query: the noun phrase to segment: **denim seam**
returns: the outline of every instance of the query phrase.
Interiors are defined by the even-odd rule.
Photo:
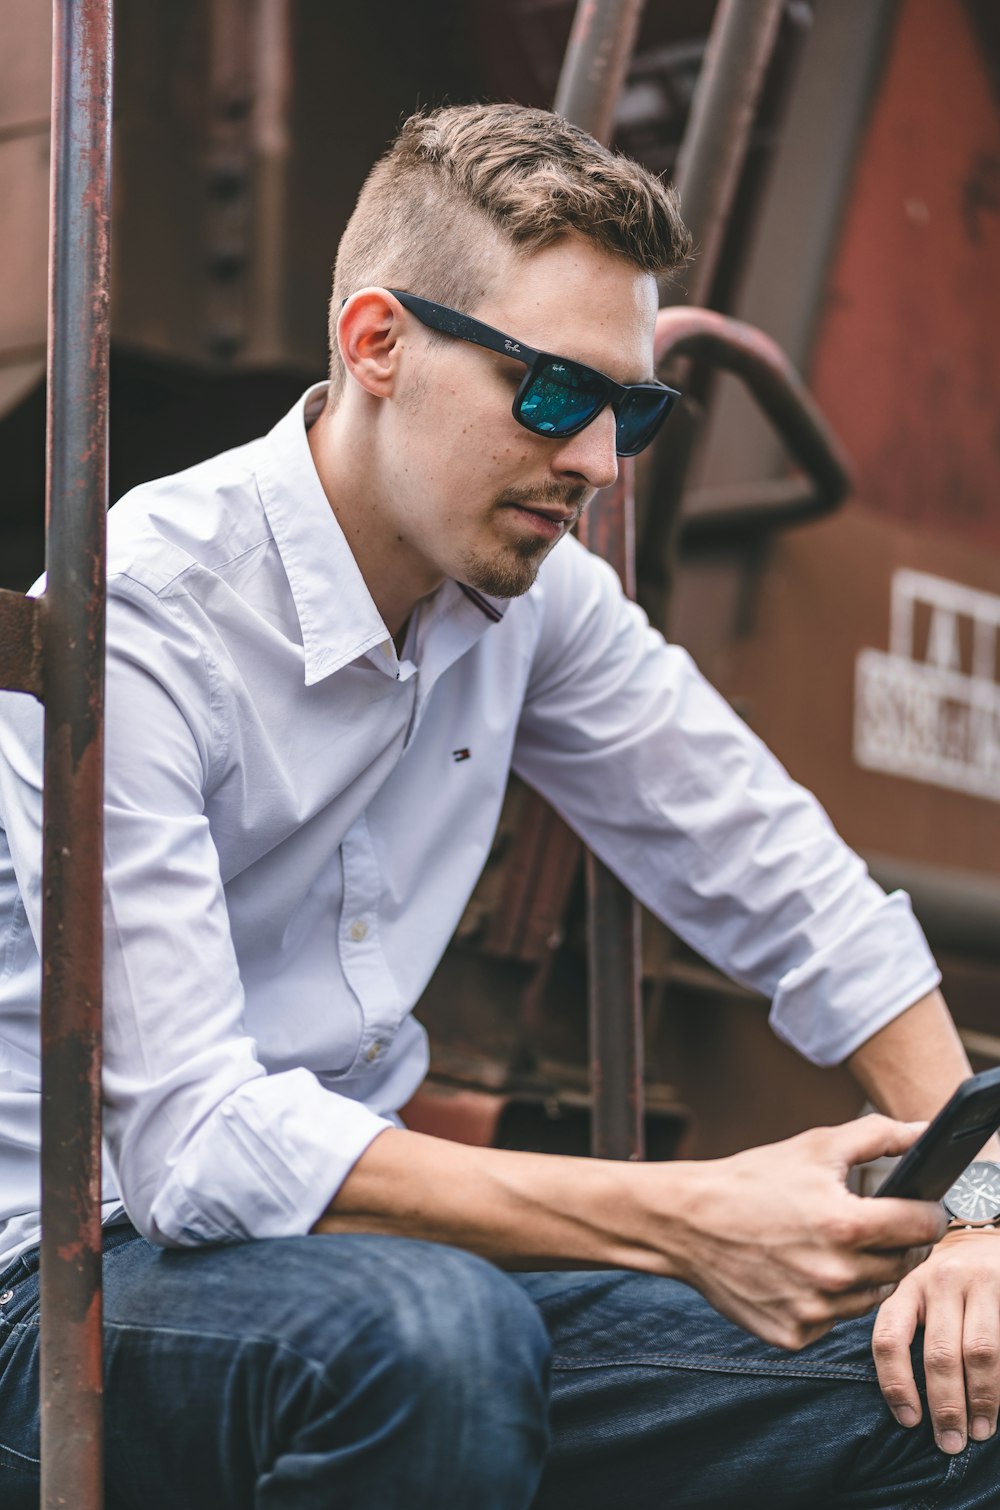
[[[906,1507],[900,1506],[898,1510],[938,1510],[941,1504],[940,1494],[950,1487],[952,1478],[956,1468],[956,1460],[952,1458],[946,1460],[945,1474],[932,1499],[922,1499],[911,1506]],[[866,1444],[872,1442],[879,1429],[878,1425],[873,1423],[865,1437]]]
[[[731,1359],[710,1357],[693,1360],[684,1355],[629,1355],[624,1357],[575,1360],[554,1357],[552,1367],[564,1370],[639,1365],[685,1369],[694,1372],[712,1372],[741,1374],[750,1376],[846,1379],[857,1382],[874,1383],[876,1378],[875,1372],[848,1365],[805,1366],[801,1364],[747,1364]]]
[[[946,1491],[950,1494],[958,1485],[964,1477],[971,1455],[971,1444],[967,1444],[965,1450],[960,1454],[950,1457],[946,1474],[934,1496],[930,1499],[921,1501],[914,1510],[939,1510],[940,1506],[949,1502],[941,1498]]]
[[[105,1320],[103,1330],[124,1333],[140,1333],[146,1335],[189,1337],[199,1341],[208,1339],[217,1341],[268,1347],[278,1352],[287,1354],[297,1359],[309,1368],[332,1394],[336,1395],[337,1391],[327,1374],[324,1365],[284,1341],[264,1335],[243,1332],[221,1333],[157,1325],[136,1325]]]
[[[40,1467],[40,1459],[23,1454],[12,1447],[8,1446],[5,1442],[0,1441],[0,1450],[36,1469]],[[0,1465],[0,1472],[2,1472],[2,1465]]]

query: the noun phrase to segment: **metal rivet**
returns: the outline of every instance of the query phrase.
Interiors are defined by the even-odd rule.
[[[13,1299],[14,1291],[9,1289],[0,1294],[0,1305],[4,1305]]]

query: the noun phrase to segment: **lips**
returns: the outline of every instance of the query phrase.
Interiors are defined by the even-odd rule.
[[[560,526],[567,526],[575,523],[579,513],[575,509],[567,511],[519,502],[511,502],[505,506]]]
[[[529,505],[521,505],[529,512],[540,515],[542,517],[564,525],[574,522],[577,517],[575,511],[563,512],[542,508],[536,508]]]
[[[505,507],[521,520],[523,524],[540,535],[550,539],[555,539],[561,536],[575,518],[574,514],[557,513],[539,509],[535,509],[523,504],[510,504]]]

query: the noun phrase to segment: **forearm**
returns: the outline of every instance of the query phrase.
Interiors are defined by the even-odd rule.
[[[887,1114],[904,1119],[928,1119],[934,1116],[960,1083],[972,1073],[967,1055],[941,993],[937,989],[921,999],[865,1042],[846,1063],[873,1103]],[[990,1157],[1000,1158],[1000,1140],[994,1138],[985,1150]]]
[[[694,1166],[680,1163],[656,1167],[659,1201],[655,1246],[643,1232],[641,1186],[651,1178],[653,1166],[619,1164],[608,1161],[473,1147],[392,1128],[379,1135],[355,1165],[314,1230],[322,1232],[370,1232],[419,1238],[466,1248],[511,1269],[626,1267],[675,1276],[682,1272],[682,1218],[669,1215],[687,1205],[685,1191]]]
[[[847,1192],[844,1182],[849,1165],[909,1147],[914,1130],[873,1116],[838,1128],[816,1130],[779,1144],[716,1161],[634,1164],[469,1147],[394,1128],[381,1133],[361,1156],[314,1230],[321,1233],[370,1233],[423,1239],[466,1248],[509,1268],[627,1267],[683,1280],[695,1286],[722,1312],[778,1346],[798,1347],[818,1336],[840,1316],[855,1315],[877,1302],[942,1230],[941,1212],[932,1204],[898,1201],[865,1202]]]

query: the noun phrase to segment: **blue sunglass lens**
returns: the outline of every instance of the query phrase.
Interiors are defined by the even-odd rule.
[[[518,409],[518,417],[537,433],[558,437],[572,433],[594,418],[607,400],[607,391],[599,376],[565,362],[553,361],[545,365],[522,396]]]
[[[647,445],[673,404],[673,394],[667,390],[633,389],[627,395],[617,411],[616,448],[620,455],[634,455]]]
[[[536,433],[557,438],[575,433],[593,420],[609,400],[610,392],[606,381],[600,374],[566,361],[554,360],[546,363],[535,376],[521,397],[516,410],[517,418]],[[635,455],[647,445],[673,406],[675,398],[671,390],[638,386],[629,390],[616,408],[616,450],[621,456]]]

